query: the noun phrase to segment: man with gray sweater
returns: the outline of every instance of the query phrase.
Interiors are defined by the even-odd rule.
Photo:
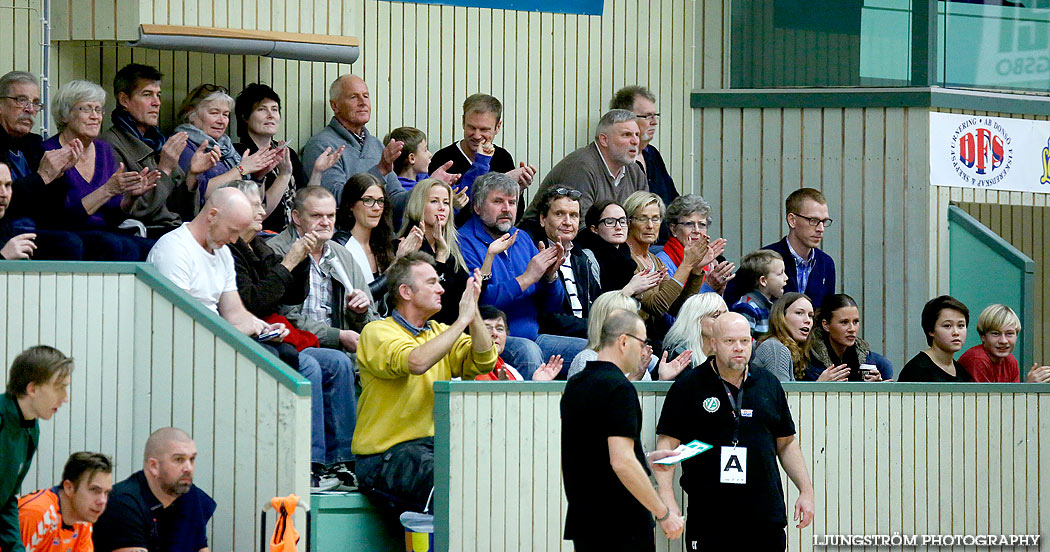
[[[622,109],[613,109],[602,115],[597,127],[594,141],[568,155],[553,168],[544,179],[535,197],[542,197],[547,189],[562,186],[581,191],[580,204],[581,216],[585,216],[592,204],[608,199],[622,203],[631,194],[637,191],[648,191],[647,177],[641,167],[635,162],[640,147],[640,133],[636,115],[630,111]],[[525,214],[525,221],[538,220],[537,205],[535,198]]]

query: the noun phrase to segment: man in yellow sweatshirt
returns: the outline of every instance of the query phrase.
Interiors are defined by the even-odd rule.
[[[459,302],[459,316],[451,326],[428,319],[440,311],[443,291],[431,255],[415,252],[398,258],[388,270],[388,295],[395,307],[390,317],[367,324],[361,332],[357,355],[363,390],[358,402],[358,419],[352,446],[361,490],[372,498],[396,511],[429,512],[433,489],[434,424],[433,413],[434,404],[433,382],[458,377],[469,380],[494,368],[499,355],[478,311],[482,277],[476,268]]]

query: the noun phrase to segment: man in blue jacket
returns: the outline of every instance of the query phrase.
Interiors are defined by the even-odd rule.
[[[587,345],[585,339],[539,333],[539,312],[560,312],[566,293],[557,273],[566,253],[560,243],[552,247],[537,248],[527,233],[519,237],[520,230],[513,228],[517,212],[518,184],[513,178],[501,173],[487,173],[474,182],[473,195],[474,216],[459,229],[460,248],[469,270],[479,268],[487,282],[480,303],[493,306],[505,312],[508,318],[509,334],[503,356],[528,379],[544,360],[554,355],[560,355],[567,364]],[[491,245],[494,253],[489,264],[485,261]]]

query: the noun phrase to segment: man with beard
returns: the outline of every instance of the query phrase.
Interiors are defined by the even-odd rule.
[[[568,155],[553,168],[544,179],[537,193],[537,198],[547,189],[558,186],[575,188],[581,192],[580,213],[586,213],[592,204],[605,200],[614,200],[621,204],[635,191],[649,191],[645,173],[635,161],[639,151],[640,137],[638,118],[633,112],[622,109],[612,109],[604,114],[599,121],[593,142]],[[539,215],[535,199],[525,214],[525,220],[537,219]]]
[[[197,450],[193,441],[183,430],[172,427],[156,430],[146,441],[143,468],[114,486],[109,498],[109,504],[94,526],[93,538],[95,550],[99,552],[199,552],[208,550],[207,535],[207,524],[216,509],[215,501],[192,483]]]

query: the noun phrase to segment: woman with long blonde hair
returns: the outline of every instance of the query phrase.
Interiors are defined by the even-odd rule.
[[[810,362],[810,344],[808,338],[813,326],[813,303],[804,293],[790,292],[784,294],[771,308],[769,318],[770,331],[759,339],[751,366],[766,369],[781,381],[790,381],[803,380]]]
[[[435,256],[437,273],[442,277],[442,286],[445,291],[441,311],[432,318],[446,324],[453,324],[458,315],[458,299],[465,289],[469,273],[459,247],[457,229],[451,220],[453,215],[452,204],[454,193],[450,185],[436,178],[426,178],[414,186],[407,202],[399,235],[410,246]]]

